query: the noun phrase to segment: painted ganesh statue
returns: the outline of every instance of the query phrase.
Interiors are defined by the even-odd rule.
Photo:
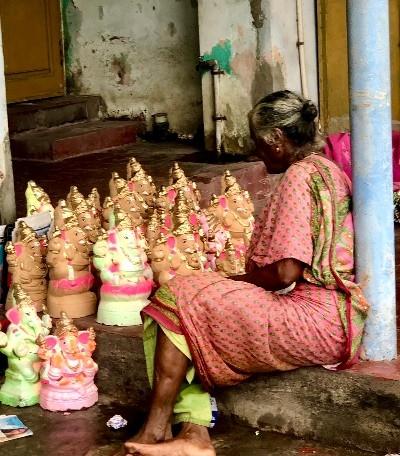
[[[30,216],[46,212],[50,212],[51,216],[53,216],[54,210],[49,197],[42,187],[38,185],[32,180],[30,180],[27,185],[27,188],[25,194],[26,198],[27,210],[27,216]]]
[[[238,183],[236,179],[229,171],[225,171],[223,178],[223,183],[222,188],[223,194],[218,197],[213,197],[210,207],[207,209],[208,223],[210,229],[214,234],[228,232],[232,243],[241,254],[245,254],[249,245],[254,226],[254,206],[248,192],[243,190]]]
[[[19,284],[25,292],[29,295],[33,302],[37,311],[41,311],[46,302],[47,284],[47,267],[45,263],[45,258],[47,246],[47,242],[43,239],[38,237],[33,229],[27,225],[24,221],[19,221],[16,232],[16,242],[8,242],[5,249],[7,254],[7,260],[11,277],[12,284]],[[7,298],[6,308],[8,309],[12,307],[14,303],[12,289],[11,288]]]
[[[41,381],[40,404],[42,408],[52,411],[79,410],[94,405],[98,399],[98,390],[93,380],[98,370],[97,364],[93,361],[92,356],[96,346],[94,329],[90,328],[87,330],[79,331],[65,312],[61,312],[60,319],[57,323],[54,335],[49,335],[40,340],[39,356],[42,360],[40,372]]]
[[[152,248],[150,256],[151,260],[151,264],[154,274],[156,282],[161,286],[177,275],[181,275],[185,276],[190,275],[197,271],[203,271],[206,263],[206,258],[203,253],[203,244],[198,233],[197,234],[190,222],[190,210],[189,205],[183,192],[179,191],[176,198],[174,211],[172,216],[173,228],[171,232],[167,233],[162,231]]]
[[[102,237],[98,240],[93,249],[94,256],[93,263],[100,273],[103,284],[100,291],[100,302],[97,317],[97,322],[108,325],[127,326],[141,324],[140,312],[147,303],[153,285],[151,269],[147,263],[147,259],[138,234],[133,228],[132,222],[128,215],[117,204],[110,220],[112,228]]]
[[[49,269],[49,283],[47,297],[47,302],[49,313],[52,317],[59,318],[63,310],[73,318],[78,318],[96,313],[96,295],[90,291],[94,282],[94,278],[90,271],[91,257],[91,247],[86,234],[79,226],[75,214],[64,204],[59,204],[61,213],[55,213],[55,220],[58,224],[48,245],[47,262]]]
[[[0,351],[8,357],[8,368],[5,374],[5,381],[0,390],[0,402],[9,406],[18,407],[30,406],[38,403],[40,386],[39,375],[38,339],[48,335],[51,327],[51,318],[46,314],[39,318],[32,300],[19,284],[14,284],[13,290],[16,306],[8,310],[6,315],[10,323],[7,330],[7,334],[0,332]]]

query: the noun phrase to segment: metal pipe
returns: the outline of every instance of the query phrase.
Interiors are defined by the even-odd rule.
[[[220,157],[222,153],[222,140],[224,121],[226,118],[222,115],[221,111],[220,98],[220,76],[224,73],[219,67],[218,62],[213,68],[211,73],[213,78],[214,98],[214,110],[215,132],[215,137],[216,149],[217,157]]]
[[[297,45],[299,56],[299,61],[300,77],[302,94],[305,98],[309,98],[309,93],[308,86],[306,69],[305,58],[305,50],[304,31],[303,8],[303,0],[296,0],[296,12],[297,32],[298,38]]]
[[[350,100],[350,110],[354,191],[355,253],[357,280],[362,286],[365,294],[371,305],[363,341],[366,358],[372,360],[389,360],[397,357],[395,282],[393,207],[390,81],[389,9],[387,0],[347,0],[349,60]]]
[[[218,159],[222,155],[223,142],[223,130],[224,122],[226,118],[222,113],[221,105],[220,100],[220,76],[226,73],[221,69],[217,60],[204,60],[201,56],[196,69],[203,69],[211,72],[212,81],[213,85],[214,103],[214,112],[213,119],[215,123],[215,147]]]

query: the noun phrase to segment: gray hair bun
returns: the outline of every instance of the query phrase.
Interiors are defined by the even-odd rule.
[[[303,105],[301,111],[301,115],[304,120],[310,122],[314,120],[317,116],[318,115],[318,111],[314,103],[310,100],[306,100]]]

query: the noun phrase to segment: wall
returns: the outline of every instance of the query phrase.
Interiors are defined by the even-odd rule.
[[[4,63],[1,27],[0,29],[0,170],[3,175],[4,179],[0,178],[0,225],[15,221],[15,204],[14,185],[12,164],[8,130],[8,124],[6,94],[5,82]]]
[[[73,93],[101,95],[106,103],[108,115],[114,117],[128,116],[134,118],[142,113],[149,122],[153,113],[167,111],[172,129],[183,133],[194,133],[201,123],[202,114],[200,77],[195,67],[199,56],[197,6],[197,2],[193,0],[62,0],[67,81],[68,88]]]
[[[286,88],[300,92],[301,88],[297,45],[296,0],[199,0],[200,53],[207,58],[218,60],[226,73],[221,79],[221,100],[226,118],[223,142],[227,152],[242,153],[249,149],[247,113],[258,99],[270,92]],[[315,9],[314,0],[303,0],[305,37],[306,63],[310,96],[314,101],[318,101],[318,88],[316,42]],[[203,91],[203,109],[206,143],[207,148],[212,150],[214,146],[213,99],[211,75],[208,73],[203,75],[202,83]]]

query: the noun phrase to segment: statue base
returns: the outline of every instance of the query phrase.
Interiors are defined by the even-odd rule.
[[[98,323],[106,325],[127,326],[142,325],[142,320],[140,314],[142,310],[148,303],[148,297],[151,292],[153,284],[152,280],[146,280],[138,284],[134,285],[115,286],[108,284],[104,284],[101,289],[101,297],[96,320]]]
[[[60,318],[60,312],[65,311],[69,317],[73,319],[88,316],[96,313],[96,305],[97,301],[96,296],[93,292],[87,292],[62,296],[54,296],[50,293],[48,293],[47,302],[48,312],[51,317],[56,318]]]
[[[29,383],[22,380],[18,380],[7,378],[7,371],[6,373],[6,379],[4,383],[0,389],[0,403],[10,406],[15,407],[25,407],[32,406],[39,403],[40,382],[38,381],[35,383]]]
[[[51,411],[56,411],[79,410],[93,406],[98,400],[98,389],[94,383],[82,386],[83,387],[75,389],[64,387],[56,387],[42,382],[40,393],[40,405],[43,409]]]

